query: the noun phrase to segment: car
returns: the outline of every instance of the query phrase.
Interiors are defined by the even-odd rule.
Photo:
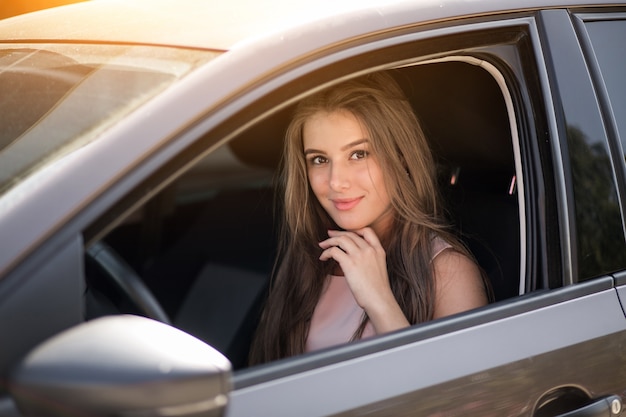
[[[0,416],[120,415],[288,416],[621,415],[626,394],[626,221],[626,81],[626,3],[591,0],[446,0],[193,1],[97,0],[50,9],[0,20]],[[277,244],[276,174],[286,125],[297,100],[326,86],[373,71],[386,71],[402,86],[423,125],[437,163],[439,181],[451,226],[469,247],[493,285],[495,300],[487,306],[364,340],[248,367],[247,354],[267,292]]]

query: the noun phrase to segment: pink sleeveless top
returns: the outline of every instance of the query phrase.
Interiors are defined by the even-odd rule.
[[[344,276],[338,276],[330,275],[327,285],[315,309],[310,326],[305,348],[307,352],[349,342],[362,321],[364,311],[355,300]],[[444,250],[452,246],[439,237],[435,237],[432,242],[433,259]],[[362,335],[363,339],[376,335],[372,323],[368,321]]]

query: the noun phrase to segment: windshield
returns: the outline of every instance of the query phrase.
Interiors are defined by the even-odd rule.
[[[217,52],[146,46],[53,44],[46,45],[0,45],[0,196],[38,167],[59,158],[96,138],[101,132],[202,63],[217,56]]]

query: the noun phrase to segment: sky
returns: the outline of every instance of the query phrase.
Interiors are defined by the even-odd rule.
[[[79,2],[85,0],[0,0],[0,19],[9,17],[37,10],[66,4]]]

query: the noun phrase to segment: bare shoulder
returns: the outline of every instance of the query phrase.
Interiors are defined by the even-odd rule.
[[[447,249],[438,254],[432,261],[434,273],[436,298],[434,318],[442,317],[482,306],[487,304],[487,297],[481,272],[475,262],[463,254],[451,249]]]

